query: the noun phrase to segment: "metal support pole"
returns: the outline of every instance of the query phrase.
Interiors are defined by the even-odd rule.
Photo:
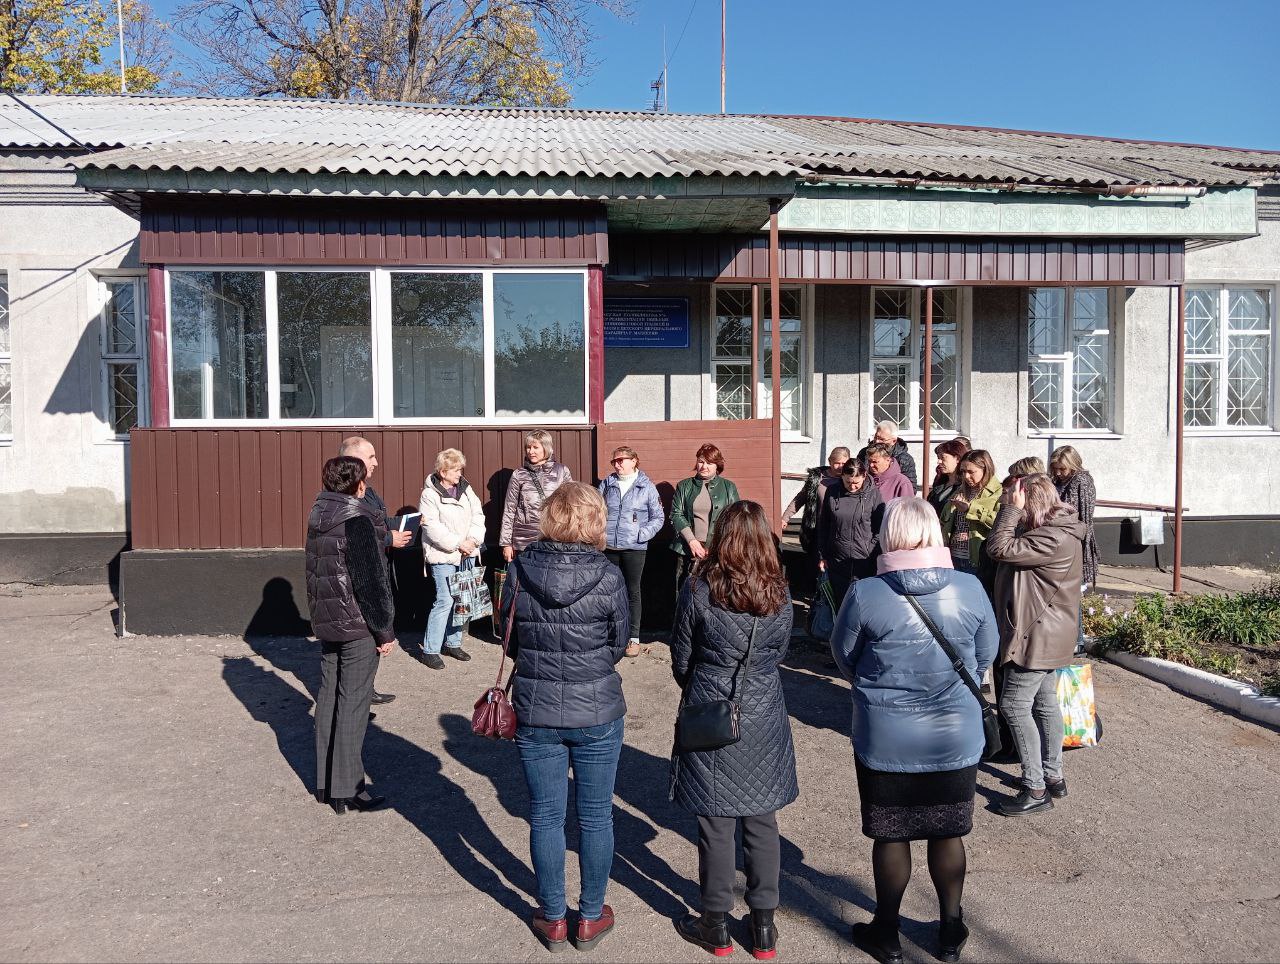
[[[920,483],[922,494],[927,495],[930,484],[931,405],[932,399],[932,372],[933,350],[932,346],[934,299],[932,287],[926,287],[925,292],[925,312],[924,323],[922,371],[923,394],[922,403],[923,449],[922,453]]]
[[[726,112],[726,8],[727,0],[721,0],[721,53],[720,76],[720,112],[723,116]]]
[[[770,203],[769,238],[769,256],[768,260],[770,300],[772,399],[772,421],[773,451],[771,460],[776,467],[773,484],[776,502],[767,509],[776,519],[782,504],[781,498],[780,455],[781,425],[780,318],[779,236],[778,215],[780,203],[773,199]]]
[[[1175,433],[1175,466],[1173,592],[1182,592],[1183,502],[1184,439],[1185,429],[1185,286],[1180,284],[1176,286],[1176,362],[1175,385],[1176,398],[1175,407],[1176,418]]]
[[[750,408],[748,418],[756,419],[761,417],[759,401],[760,369],[760,352],[759,341],[760,319],[760,284],[751,284],[751,336],[750,340],[751,360],[751,373]]]

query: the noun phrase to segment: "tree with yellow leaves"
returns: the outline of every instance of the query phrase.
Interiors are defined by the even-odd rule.
[[[511,106],[563,106],[569,102],[568,84],[591,67],[588,54],[593,35],[589,18],[595,10],[625,15],[629,0],[192,0],[178,12],[178,32],[205,55],[208,67],[195,86],[204,92]]]
[[[109,10],[100,0],[0,0],[0,91],[19,93],[102,93],[120,90],[120,77],[114,3]],[[163,27],[156,22],[149,6],[140,0],[125,0],[123,5],[126,55],[125,74],[127,90],[134,92],[155,90],[167,78],[171,57]]]

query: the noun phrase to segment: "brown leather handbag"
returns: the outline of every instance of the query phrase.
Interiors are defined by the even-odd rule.
[[[510,636],[514,625],[518,590],[515,568],[512,566],[510,591],[511,595],[510,611],[506,616],[501,660],[494,686],[486,690],[474,705],[472,728],[474,734],[493,739],[513,739],[517,729],[517,719],[509,698],[509,693],[515,677],[514,667],[505,687],[501,684],[508,653]]]

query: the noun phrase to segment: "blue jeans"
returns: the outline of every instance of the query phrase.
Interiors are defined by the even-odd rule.
[[[581,882],[579,910],[583,920],[598,920],[602,913],[614,852],[613,797],[615,778],[623,739],[624,719],[620,718],[610,723],[579,729],[519,726],[516,739],[531,799],[530,846],[539,906],[546,920],[560,920],[566,916],[565,877],[566,836],[565,829],[568,798],[568,770],[572,766],[579,831],[579,863]]]
[[[455,624],[453,617],[453,599],[446,580],[449,576],[459,571],[459,566],[446,563],[431,565],[436,591],[435,600],[428,617],[427,627],[423,639],[423,652],[427,654],[439,654],[442,647],[455,648],[460,646],[463,628],[463,624]]]

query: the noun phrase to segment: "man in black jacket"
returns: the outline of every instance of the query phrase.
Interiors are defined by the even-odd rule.
[[[308,517],[306,547],[306,584],[313,630],[322,644],[321,683],[315,706],[316,744],[316,797],[331,804],[336,813],[380,808],[386,801],[369,793],[365,786],[362,748],[369,717],[369,706],[378,660],[394,646],[394,611],[381,540],[363,504],[365,468],[361,459],[339,456],[326,462],[323,473],[324,492],[319,493]]]
[[[365,508],[373,522],[384,552],[406,547],[412,541],[414,534],[413,529],[399,530],[399,517],[388,517],[385,503],[370,483],[378,464],[374,446],[364,437],[354,436],[346,439],[341,443],[338,455],[357,458],[363,462],[366,468],[363,502]],[[375,706],[389,703],[395,699],[395,694],[379,693],[375,686],[371,701]]]

